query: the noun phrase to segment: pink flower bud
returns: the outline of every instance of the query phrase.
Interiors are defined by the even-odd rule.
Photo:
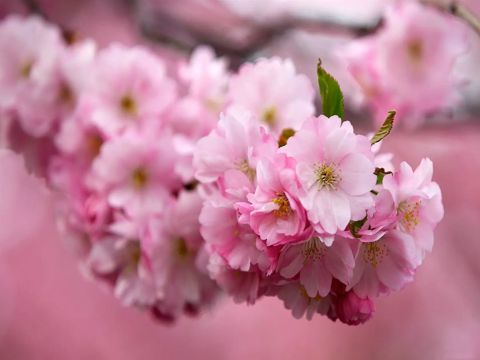
[[[349,291],[346,295],[339,298],[336,303],[336,309],[337,315],[340,321],[349,325],[358,325],[363,323],[370,319],[374,312],[375,308],[373,301],[368,297],[363,299],[357,296],[354,291]]]

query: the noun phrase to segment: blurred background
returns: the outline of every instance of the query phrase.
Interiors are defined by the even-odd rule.
[[[41,181],[25,173],[21,159],[0,155],[0,244],[8,240],[15,240],[11,246],[0,253],[0,359],[191,359],[318,359],[480,359],[480,238],[477,230],[480,216],[480,37],[468,29],[470,38],[468,54],[461,59],[455,70],[468,75],[469,82],[462,88],[462,101],[459,107],[441,115],[415,131],[395,131],[385,142],[383,150],[393,152],[397,161],[406,160],[415,167],[423,157],[430,157],[435,163],[434,179],[440,184],[444,194],[445,217],[437,229],[435,249],[417,273],[416,280],[402,291],[378,301],[375,317],[363,326],[351,327],[317,316],[311,321],[294,319],[278,300],[266,298],[251,308],[224,298],[213,311],[198,318],[183,318],[174,325],[159,324],[147,314],[125,308],[107,291],[84,279],[75,260],[56,231],[52,200]],[[41,13],[51,21],[85,38],[94,38],[101,47],[115,41],[130,45],[139,43],[149,46],[173,61],[201,43],[209,44],[235,68],[242,62],[261,56],[278,55],[294,59],[299,71],[315,78],[315,63],[320,56],[346,89],[349,85],[345,72],[333,55],[335,47],[376,28],[388,0],[183,0],[0,0],[0,18],[12,13]],[[353,111],[351,115],[364,130],[369,130],[368,114]],[[480,0],[464,0],[471,9],[480,15]],[[26,214],[20,220],[15,214]]]

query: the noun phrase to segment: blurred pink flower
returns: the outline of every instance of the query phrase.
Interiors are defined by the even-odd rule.
[[[57,111],[57,97],[58,93],[55,89],[56,83],[54,77],[60,54],[63,50],[63,46],[59,30],[37,17],[31,17],[24,19],[13,15],[0,24],[0,82],[0,109],[16,114],[24,131],[33,136],[41,136],[46,134],[51,128],[56,119]]]
[[[243,108],[251,112],[257,121],[270,129],[274,136],[278,136],[284,128],[299,129],[303,122],[313,115],[314,109],[313,103],[314,91],[309,79],[304,75],[297,74],[293,63],[289,60],[282,60],[278,57],[270,59],[260,59],[255,64],[248,63],[244,64],[236,75],[232,76],[229,91],[229,101],[232,106]]]
[[[143,132],[131,131],[104,144],[99,155],[92,164],[92,170],[88,179],[88,184],[99,192],[107,194],[109,204],[114,207],[125,209],[131,216],[143,216],[148,214],[160,212],[170,197],[172,192],[181,186],[181,182],[174,172],[174,167],[176,156],[168,133],[164,133],[157,136]]]
[[[197,192],[190,192],[182,191],[176,199],[169,202],[160,217],[150,219],[144,241],[147,247],[151,247],[152,260],[151,264],[156,286],[157,298],[156,308],[162,313],[177,317],[188,307],[197,309],[209,304],[215,296],[217,289],[214,282],[209,278],[206,265],[199,262],[199,254],[202,250],[204,243],[200,233],[199,215],[202,205],[202,201]]]
[[[141,47],[130,48],[119,45],[111,45],[98,54],[95,74],[96,82],[87,94],[96,106],[91,118],[102,130],[111,135],[120,133],[127,128],[142,127],[149,122],[156,122],[161,123],[162,115],[165,115],[167,108],[172,105],[176,98],[176,84],[167,77],[164,63],[150,51]]]
[[[351,42],[338,55],[346,59],[350,72],[358,83],[367,103],[372,106],[377,122],[382,122],[387,111],[391,109],[397,110],[398,117],[406,127],[417,127],[429,113],[441,110],[458,102],[459,98],[458,89],[460,81],[453,72],[454,63],[467,49],[467,37],[462,25],[456,19],[413,1],[396,1],[386,9],[385,23],[378,33],[370,37]]]

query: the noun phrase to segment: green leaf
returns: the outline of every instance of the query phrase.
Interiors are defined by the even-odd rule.
[[[328,117],[336,115],[343,119],[344,115],[344,100],[342,92],[338,83],[330,74],[323,69],[321,65],[320,59],[317,66],[317,75],[321,98],[322,98],[323,110],[323,114]]]
[[[389,135],[392,129],[394,120],[396,113],[396,112],[392,110],[393,111],[389,111],[386,119],[380,128],[371,139],[371,143],[372,145],[382,140],[388,135]]]

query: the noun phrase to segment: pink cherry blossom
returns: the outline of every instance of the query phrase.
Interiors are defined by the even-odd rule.
[[[431,159],[423,159],[418,167],[413,171],[411,167],[406,163],[402,162],[398,171],[392,175],[384,178],[383,187],[392,194],[395,204],[398,217],[398,229],[413,237],[418,248],[420,260],[424,260],[425,252],[431,252],[434,241],[434,229],[443,217],[444,211],[442,203],[442,195],[438,184],[432,181],[433,169],[433,165]]]
[[[151,306],[155,300],[155,286],[152,273],[149,268],[149,262],[142,250],[141,245],[138,239],[129,239],[120,237],[110,236],[94,242],[92,248],[86,261],[86,267],[93,275],[106,280],[114,280],[115,292],[116,297],[120,299],[123,304],[129,306]]]
[[[277,58],[261,59],[253,64],[247,63],[241,67],[237,75],[233,76],[230,83],[229,96],[231,104],[245,109],[251,112],[259,122],[268,127],[276,137],[283,129],[288,128],[299,129],[303,121],[313,115],[314,108],[313,103],[314,91],[309,79],[304,75],[297,74],[293,63],[289,60],[283,60]]]
[[[300,200],[307,212],[308,218],[316,230],[320,233],[334,234],[338,230],[344,230],[350,220],[361,220],[366,214],[366,210],[372,203],[370,191],[374,188],[376,180],[374,173],[373,155],[366,137],[355,134],[350,123],[346,121],[342,123],[341,119],[335,116],[328,118],[323,116],[306,121],[298,132],[288,140],[287,145],[283,148],[287,155],[295,159],[297,163],[296,172],[301,185]]]
[[[248,195],[249,203],[245,204],[247,208],[247,220],[251,227],[268,246],[298,241],[306,240],[312,232],[307,227],[305,210],[302,207],[298,198],[298,184],[295,173],[294,166],[294,162],[289,159],[283,154],[280,154],[271,161],[266,159],[259,162],[256,169],[257,177],[257,187],[255,193]]]
[[[46,134],[51,128],[56,118],[57,111],[56,102],[57,92],[51,90],[55,85],[54,74],[60,54],[64,50],[59,30],[37,17],[22,18],[16,16],[12,16],[1,23],[0,28],[0,83],[0,106],[3,111],[10,111],[17,115],[24,131],[33,136],[41,136]]]
[[[151,213],[160,212],[164,207],[165,202],[171,197],[171,193],[180,187],[180,181],[174,172],[175,156],[169,134],[165,133],[153,138],[154,134],[132,131],[109,141],[103,145],[100,154],[92,164],[92,171],[88,179],[89,185],[96,190],[107,194],[109,205],[124,209],[130,214],[136,216],[141,216]]]
[[[221,115],[218,125],[209,135],[201,139],[198,143],[194,158],[194,165],[196,169],[195,177],[201,182],[212,183],[220,179],[230,181],[252,181],[256,178],[255,169],[259,158],[269,157],[275,154],[277,147],[276,141],[271,136],[267,134],[264,128],[257,125],[253,120],[250,114],[246,112],[230,112],[225,114]]]
[[[363,298],[367,296],[371,298],[393,291],[397,291],[413,280],[414,271],[418,264],[418,258],[414,240],[411,236],[398,230],[391,230],[378,241],[366,243],[360,243],[355,260],[355,267],[353,271],[353,275],[348,285],[348,289],[353,288],[357,295]]]
[[[205,46],[200,46],[194,50],[189,60],[188,64],[180,64],[179,69],[179,77],[181,84],[185,87],[186,95],[176,102],[170,113],[171,125],[177,133],[183,134],[196,140],[201,137],[207,135],[216,125],[220,113],[225,108],[229,77],[226,60],[222,58],[216,58],[214,52],[209,48]]]
[[[103,130],[109,134],[116,134],[128,128],[141,127],[149,122],[160,122],[163,115],[176,98],[176,87],[174,82],[167,77],[164,63],[146,49],[139,47],[129,48],[119,45],[113,45],[101,51],[98,55],[95,74],[96,80],[88,95],[97,106],[92,116],[92,120]]]
[[[231,296],[235,302],[240,303],[254,304],[260,295],[261,272],[256,267],[252,267],[249,271],[243,271],[231,268],[221,256],[215,253],[210,256],[210,260],[208,267],[210,275],[225,292]]]
[[[277,296],[283,301],[285,308],[291,310],[292,314],[297,320],[305,316],[310,321],[316,313],[327,315],[332,309],[332,302],[330,296],[324,297],[318,296],[310,297],[303,286],[296,282],[292,282],[278,287],[277,292]]]
[[[147,247],[152,247],[152,266],[158,297],[157,309],[165,314],[169,314],[175,317],[182,313],[187,307],[199,308],[212,300],[216,292],[216,287],[208,275],[206,265],[199,267],[200,263],[198,259],[203,246],[203,240],[200,234],[199,214],[202,206],[202,200],[196,192],[188,192],[182,191],[176,200],[170,200],[161,217],[150,219],[144,241]]]
[[[382,122],[387,111],[394,108],[404,125],[411,128],[419,125],[427,114],[444,109],[459,101],[458,90],[461,81],[452,71],[455,62],[466,50],[466,33],[458,21],[435,10],[412,1],[396,1],[387,8],[384,18],[385,22],[381,31],[369,37],[351,42],[340,53],[343,59],[346,59],[350,72],[358,83],[365,96],[365,100],[372,106],[377,121]]]
[[[89,166],[94,159],[99,155],[102,146],[108,137],[96,124],[92,122],[92,114],[94,110],[93,104],[85,99],[82,99],[72,114],[63,121],[59,130],[55,138],[55,144],[58,150],[65,156],[74,158],[80,164]]]
[[[219,254],[227,263],[233,269],[237,269],[243,271],[249,271],[253,265],[258,265],[263,271],[273,267],[267,254],[261,252],[257,243],[260,241],[257,236],[247,225],[239,224],[237,217],[237,212],[232,204],[226,201],[222,204],[216,204],[211,201],[206,201],[201,211],[199,219],[201,226],[201,233],[205,241],[210,252]]]
[[[386,232],[394,228],[397,223],[397,218],[396,209],[391,193],[383,189],[378,194],[374,196],[375,200],[375,205],[368,209],[365,219],[360,221],[362,224],[357,228],[355,228],[355,224],[351,224],[348,230],[343,233],[344,236],[358,238],[360,241],[365,242],[377,241],[386,234]]]
[[[282,252],[280,256],[278,267],[280,275],[285,278],[290,279],[298,275],[300,284],[304,287],[307,294],[312,298],[318,295],[324,297],[328,295],[330,291],[333,277],[347,285],[352,275],[352,271],[355,264],[354,260],[354,256],[348,240],[340,238],[336,239],[330,247],[327,247],[319,237],[314,235],[312,238],[300,244],[288,245]]]

